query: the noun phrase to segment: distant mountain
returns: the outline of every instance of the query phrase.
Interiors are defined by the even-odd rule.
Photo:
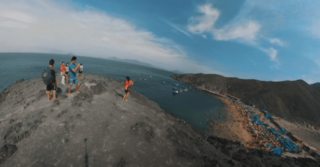
[[[183,72],[176,70],[171,71],[176,74],[183,74]]]
[[[320,83],[318,82],[319,83],[310,84],[310,86],[316,88],[320,88]]]
[[[129,63],[133,64],[142,65],[140,66],[154,67],[153,65],[147,63],[141,62],[137,60],[131,59],[120,59],[116,57],[109,57],[111,58],[107,58],[109,59],[117,61]]]
[[[320,111],[319,113],[320,105],[320,88],[314,87],[320,84],[320,83],[311,85],[311,86],[302,80],[293,81],[269,82],[225,77],[220,75],[212,74],[181,74],[172,76],[175,79],[206,90],[213,91],[223,94],[229,94],[234,96],[240,98],[243,103],[250,105],[254,105],[261,109],[264,109],[275,115],[290,121],[296,121],[302,123],[307,122],[320,127]]]

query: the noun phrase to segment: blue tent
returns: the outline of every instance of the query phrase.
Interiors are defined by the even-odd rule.
[[[272,153],[280,156],[284,151],[283,149],[279,148],[271,148],[274,152]]]

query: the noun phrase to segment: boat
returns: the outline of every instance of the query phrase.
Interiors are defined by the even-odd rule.
[[[171,89],[176,90],[177,90],[177,86],[176,88],[175,86]]]
[[[177,90],[174,90],[173,93],[175,95],[179,93]]]
[[[163,81],[162,84],[165,84],[165,81]]]

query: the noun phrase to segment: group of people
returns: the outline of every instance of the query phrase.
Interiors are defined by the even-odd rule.
[[[66,84],[64,83],[69,83],[69,77],[70,79],[69,72],[69,63],[66,63],[66,66],[64,62],[62,62],[62,64],[60,68],[61,72],[62,79],[61,80],[61,84],[64,85]],[[83,70],[83,66],[81,62],[80,64],[79,71],[79,76],[82,77]]]
[[[79,76],[82,77],[83,70],[83,66],[81,62],[81,64],[76,64],[77,60],[78,59],[74,56],[73,56],[70,63],[64,64],[66,63],[62,62],[61,69],[61,73],[62,79],[60,84],[65,85],[65,83],[69,83],[68,95],[72,97],[73,96],[71,92],[72,86],[73,85],[75,85],[76,91],[76,93],[80,93],[79,90],[78,82],[77,77],[77,71],[79,72]],[[50,100],[50,93],[52,90],[53,94],[53,100],[59,100],[56,96],[57,83],[56,76],[56,72],[54,68],[55,61],[52,58],[49,62],[49,67],[51,71],[51,74],[53,77],[52,81],[48,84],[47,85],[47,98],[49,102]],[[130,80],[130,77],[126,76],[126,82],[122,82],[122,83],[125,87],[125,94],[123,98],[124,101],[127,101],[129,95],[132,89],[131,87],[134,83],[134,80]]]

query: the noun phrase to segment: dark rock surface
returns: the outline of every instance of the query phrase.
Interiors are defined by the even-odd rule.
[[[269,82],[254,80],[249,80],[234,78],[223,77],[223,76],[212,74],[183,74],[172,76],[173,78],[185,83],[195,86],[195,87],[223,94],[229,94],[234,96],[240,98],[243,103],[250,105],[254,105],[261,109],[263,109],[275,115],[290,121],[296,121],[300,123],[308,123],[318,126],[320,126],[319,118],[320,120],[320,90],[309,85],[302,80],[277,82]]]
[[[239,143],[216,137],[208,137],[198,132],[184,121],[163,111],[157,104],[133,90],[127,102],[122,101],[123,87],[118,81],[94,75],[85,75],[79,79],[80,94],[73,93],[74,97],[66,96],[64,91],[58,93],[59,102],[47,101],[45,94],[45,87],[40,78],[20,82],[7,89],[1,94],[0,111],[0,166],[7,167],[29,166],[36,167],[51,166],[72,167],[88,166],[101,167],[135,167],[139,166],[146,167],[170,166],[175,167],[190,167],[259,166],[265,167],[282,166],[299,167],[310,166],[320,166],[315,160],[307,159],[283,158],[268,152],[248,149]],[[67,86],[60,86],[61,90],[66,90]]]

